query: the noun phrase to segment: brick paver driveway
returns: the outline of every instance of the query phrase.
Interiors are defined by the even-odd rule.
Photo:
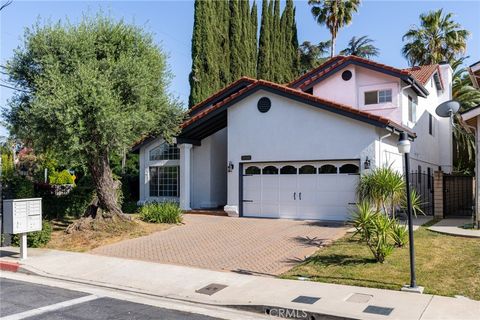
[[[94,249],[93,253],[117,257],[143,260],[162,263],[182,265],[208,269],[270,275],[277,275],[287,270],[313,253],[321,246],[344,235],[346,231],[345,227],[337,225],[328,225],[310,221],[299,221],[276,219],[235,218],[216,216],[186,214],[184,218],[184,225],[178,226],[140,238],[133,239]]]

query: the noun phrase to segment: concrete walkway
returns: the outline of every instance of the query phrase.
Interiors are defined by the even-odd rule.
[[[429,230],[445,234],[456,236],[471,237],[476,238],[480,238],[480,230],[460,228],[468,223],[472,223],[472,219],[464,218],[448,219],[444,219],[440,221],[434,225],[428,228]]]
[[[398,319],[413,320],[448,319],[477,320],[480,313],[480,302],[462,298],[452,298],[395,291],[311,282],[279,279],[233,273],[154,263],[88,254],[39,249],[29,249],[29,259],[21,262],[21,270],[46,277],[66,280],[146,294],[158,297],[199,303],[250,309],[279,307],[305,311],[315,315],[316,320],[322,315],[331,315],[345,319]],[[210,295],[198,292],[198,290],[214,283],[217,288],[224,288]],[[16,261],[15,255],[9,257],[7,252],[16,250],[5,247],[2,260]],[[300,296],[310,297],[311,304],[294,300]],[[385,315],[371,313],[378,310]]]
[[[281,219],[232,218],[228,217],[193,214],[185,214],[183,225],[142,237],[128,240],[94,249],[91,253],[115,257],[195,267],[220,271],[230,271],[253,274],[271,275],[275,276],[288,270],[315,252],[322,246],[345,235],[346,228],[342,224],[323,223],[312,221],[305,221]]]

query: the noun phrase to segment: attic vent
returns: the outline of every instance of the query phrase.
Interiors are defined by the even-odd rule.
[[[271,107],[271,103],[270,99],[266,97],[263,97],[258,101],[257,106],[258,110],[262,113],[265,113],[269,111]]]
[[[346,81],[350,80],[352,77],[352,72],[348,70],[347,70],[343,72],[342,75],[341,74],[343,80]]]

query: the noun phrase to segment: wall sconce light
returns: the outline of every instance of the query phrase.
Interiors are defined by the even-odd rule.
[[[234,165],[230,160],[227,167],[228,172],[232,172],[234,168]]]
[[[364,169],[366,170],[370,169],[371,165],[371,162],[369,158],[367,157],[369,156],[367,156],[364,162]]]

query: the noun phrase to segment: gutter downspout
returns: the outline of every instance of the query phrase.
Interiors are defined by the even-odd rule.
[[[379,167],[381,167],[383,166],[382,155],[382,140],[391,136],[392,134],[393,133],[389,133],[387,134],[379,137]]]

